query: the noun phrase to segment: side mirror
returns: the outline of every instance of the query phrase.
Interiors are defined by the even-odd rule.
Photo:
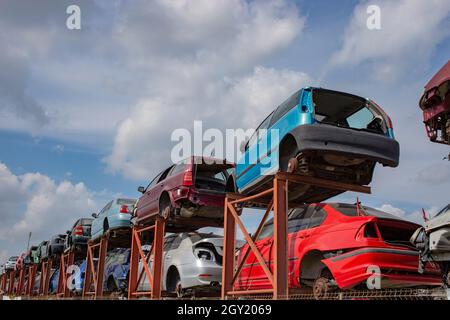
[[[139,191],[137,192],[144,193],[145,191],[145,187],[141,186],[139,186],[137,190]]]
[[[66,233],[68,235],[72,232],[69,230],[67,230]]]
[[[245,151],[246,141],[242,141],[240,145],[240,148],[239,148],[242,153],[246,152]]]
[[[98,214],[96,213],[92,213],[92,215],[90,215],[94,218],[97,218],[98,216]]]

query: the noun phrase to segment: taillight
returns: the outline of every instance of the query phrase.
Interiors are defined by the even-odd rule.
[[[120,208],[120,213],[125,213],[123,214],[129,213],[128,206],[126,205],[122,205]]]
[[[193,184],[193,177],[192,168],[189,168],[184,172],[182,186],[192,186]]]
[[[83,227],[81,226],[77,226],[74,230],[74,234],[77,235],[83,235]]]

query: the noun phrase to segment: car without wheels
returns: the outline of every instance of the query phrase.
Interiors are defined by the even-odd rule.
[[[429,261],[433,261],[439,263],[442,273],[443,280],[446,287],[450,287],[450,204],[449,204],[441,210],[431,219],[426,221],[424,226],[418,228],[411,238],[411,243],[419,249],[420,253],[420,259],[419,272],[423,272],[423,265]]]
[[[220,221],[223,221],[223,210],[225,195],[227,188],[227,182],[234,165],[230,163],[225,163],[221,160],[210,158],[190,157],[166,169],[156,176],[146,188],[140,186],[137,190],[143,194],[137,202],[135,213],[136,219],[136,223],[146,222],[160,216],[166,218],[174,216],[178,216],[188,218],[207,218]]]
[[[11,256],[5,263],[5,271],[11,271],[15,269],[15,267],[16,263],[19,258],[18,256]]]
[[[333,291],[353,289],[371,289],[366,281],[377,271],[380,275],[380,287],[376,289],[416,287],[434,287],[442,285],[439,267],[431,263],[426,264],[423,275],[418,272],[418,264],[419,252],[408,242],[418,225],[381,211],[357,204],[331,203],[319,203],[302,206],[291,210],[288,216],[288,281],[290,289],[312,288],[315,298],[321,298]],[[234,286],[239,290],[271,289],[271,284],[252,250],[248,256]],[[269,220],[264,226],[255,243],[269,268],[273,273],[273,264],[270,259],[273,255],[273,221]],[[239,266],[249,247],[247,243],[240,249],[238,257]]]
[[[235,182],[238,192],[244,194],[252,194],[270,188],[273,177],[278,171],[295,173],[308,176],[358,185],[366,185],[371,182],[375,164],[380,163],[384,166],[397,167],[399,159],[399,144],[394,138],[391,120],[385,112],[371,100],[347,93],[318,88],[304,88],[295,93],[271,113],[259,126],[247,142],[241,146],[242,158],[237,162]],[[289,199],[299,204],[322,201],[343,192],[309,185],[299,185],[290,189]]]

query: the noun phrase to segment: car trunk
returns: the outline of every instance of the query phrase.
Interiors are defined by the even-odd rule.
[[[315,89],[313,92],[313,99],[315,114],[315,119],[317,122],[355,130],[365,131],[383,135],[387,135],[388,129],[389,119],[381,109],[367,99],[346,93],[322,89]]]
[[[223,238],[221,237],[219,238],[213,237],[211,238],[205,238],[193,244],[194,256],[195,254],[198,259],[202,259],[208,261],[214,261],[218,264],[222,265],[223,249]]]
[[[404,221],[385,219],[377,219],[376,224],[380,233],[380,235],[384,242],[390,245],[399,246],[403,246],[411,248],[415,247],[409,242],[412,236],[419,226],[419,225],[412,223]]]
[[[217,164],[196,164],[194,175],[194,184],[197,189],[203,193],[210,194],[216,194],[221,195],[225,193],[228,174],[227,170],[233,167],[229,164]]]

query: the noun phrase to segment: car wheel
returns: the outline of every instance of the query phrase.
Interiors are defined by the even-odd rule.
[[[103,234],[107,234],[106,233],[109,229],[109,225],[108,220],[105,219],[103,225]]]
[[[114,292],[118,291],[117,285],[116,284],[113,278],[111,277],[109,278],[108,279],[107,284],[107,288],[108,292]]]
[[[329,294],[333,291],[334,287],[331,283],[333,277],[331,273],[328,269],[324,269],[321,274],[321,276],[314,281],[313,288],[313,295],[316,300],[320,300],[329,298]]]
[[[180,298],[182,298],[184,294],[184,291],[182,287],[181,280],[182,279],[178,279],[178,282],[176,284],[176,289],[175,289],[177,297]]]

